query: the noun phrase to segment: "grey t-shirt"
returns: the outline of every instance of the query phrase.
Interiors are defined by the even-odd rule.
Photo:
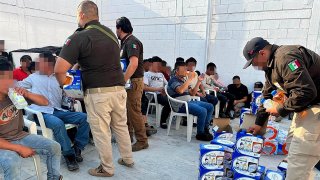
[[[9,98],[7,97],[5,100],[0,102],[0,138],[2,138],[8,141],[12,141],[19,140],[23,138],[28,135],[28,133],[23,131],[24,124],[22,111],[17,109],[13,104]]]

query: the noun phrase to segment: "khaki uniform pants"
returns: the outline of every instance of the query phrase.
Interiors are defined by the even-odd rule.
[[[320,159],[320,106],[316,105],[306,110],[306,114],[302,117],[300,113],[295,113],[290,128],[288,135],[287,142],[287,149],[289,152],[287,159],[288,163],[287,176],[286,180],[313,180],[313,169],[314,167]]]
[[[101,162],[104,170],[111,174],[114,174],[114,167],[112,157],[111,130],[114,132],[120,153],[121,156],[126,163],[133,163],[132,153],[131,142],[128,130],[127,123],[126,106],[127,94],[123,87],[115,86],[117,87],[100,88],[96,88],[87,90],[84,100],[85,102],[89,122],[93,136],[94,142],[99,154]]]
[[[135,79],[131,79],[132,87],[132,89],[126,91],[128,95],[127,100],[127,105],[128,121],[128,125],[130,136],[133,137],[133,132],[135,135],[136,139],[138,143],[147,143],[148,141],[146,134],[145,125],[141,111],[141,101],[143,90],[143,86],[144,86],[143,82],[143,78],[133,78]]]

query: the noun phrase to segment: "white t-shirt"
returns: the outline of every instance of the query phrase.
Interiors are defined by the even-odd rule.
[[[159,72],[159,73],[152,72],[148,71],[150,72],[145,72],[144,75],[144,79],[143,77],[144,83],[144,84],[148,85],[150,87],[157,88],[161,88],[162,86],[162,89],[165,85],[169,84],[168,83],[163,74]],[[161,92],[156,92],[159,93]]]

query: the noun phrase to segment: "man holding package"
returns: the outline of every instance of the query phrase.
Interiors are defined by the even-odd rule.
[[[296,45],[286,45],[282,46],[272,45],[261,37],[257,37],[249,41],[244,48],[243,53],[247,61],[244,69],[252,64],[256,69],[265,71],[266,82],[263,93],[264,99],[272,99],[271,91],[275,90],[282,91],[287,95],[283,104],[273,102],[273,108],[268,109],[260,108],[257,115],[255,126],[251,128],[254,134],[260,133],[262,125],[267,121],[269,115],[286,117],[290,112],[295,112],[287,139],[287,148],[289,152],[287,159],[288,163],[287,180],[310,179],[313,168],[320,159],[320,108],[319,104],[320,100],[320,56],[314,52],[302,46]]]
[[[77,16],[78,24],[83,30],[70,36],[65,43],[62,49],[56,64],[55,69],[56,76],[60,84],[63,85],[66,79],[66,72],[70,69],[72,65],[78,63],[82,73],[82,81],[85,95],[84,99],[88,116],[88,118],[96,148],[98,150],[101,163],[97,168],[89,170],[89,174],[93,176],[106,177],[110,177],[114,175],[114,167],[112,158],[111,129],[115,133],[121,157],[118,161],[119,164],[129,167],[134,165],[131,148],[131,143],[127,125],[126,106],[126,100],[127,94],[124,88],[125,82],[120,63],[120,48],[115,34],[108,28],[99,23],[98,8],[94,2],[90,1],[82,1],[78,7]]]

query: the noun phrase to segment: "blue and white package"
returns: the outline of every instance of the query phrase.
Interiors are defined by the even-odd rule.
[[[266,173],[265,178],[264,176],[264,180],[285,180],[285,177],[283,172],[275,171],[271,170],[267,170]]]
[[[239,156],[249,156],[258,158],[261,156],[261,152],[263,147],[263,140],[261,136],[253,136],[252,134],[242,131],[237,134],[237,138],[238,138],[235,145],[235,151],[233,154],[233,158]]]
[[[76,98],[83,98],[83,93],[81,79],[81,71],[79,70],[68,70],[66,77],[70,79],[70,80],[67,85],[65,85],[64,84],[63,89],[67,97]]]
[[[120,62],[123,73],[125,73],[127,69],[128,66],[127,61],[126,59],[121,59]]]
[[[233,172],[238,174],[238,175],[237,177],[234,173],[234,178],[239,177],[239,175],[244,176],[252,177],[254,178],[256,177],[258,173],[258,169],[259,159],[254,157],[246,156],[240,156],[233,158],[232,165]]]
[[[287,170],[288,166],[288,163],[284,161],[280,162],[277,168],[279,168],[277,169],[284,173],[285,177],[286,175]]]
[[[223,167],[224,158],[225,152],[224,154],[224,149],[223,147],[219,145],[207,144],[200,144],[200,170],[204,169],[211,170],[223,170],[224,166]]]
[[[260,106],[261,106],[262,91],[253,91],[252,94],[252,99],[251,106],[252,114],[256,115],[254,114],[256,114],[259,107]]]
[[[225,132],[227,131],[217,132],[217,129],[219,128],[214,128],[212,129],[213,135],[213,139],[220,139],[227,140],[231,141],[233,137],[233,134],[231,133]]]
[[[224,175],[224,172],[222,171],[213,170],[199,169],[199,173],[198,180],[222,180]]]
[[[233,171],[231,167],[232,167],[231,162],[232,164],[232,154],[234,151],[234,149],[235,143],[234,143],[231,141],[226,140],[222,139],[215,139],[211,141],[211,144],[221,145],[224,149],[225,154],[224,159],[224,168],[225,176],[228,178],[233,178]]]
[[[264,166],[259,165],[258,168],[258,172],[262,175],[264,176],[266,172],[266,167]]]
[[[244,119],[245,114],[251,114],[251,109],[247,108],[242,108],[240,112],[240,117],[239,120],[240,118],[239,128],[242,124]]]
[[[252,176],[248,176],[241,174],[235,172],[234,175],[234,179],[237,180],[261,180],[262,176],[260,173],[256,173],[255,175],[251,177]]]

